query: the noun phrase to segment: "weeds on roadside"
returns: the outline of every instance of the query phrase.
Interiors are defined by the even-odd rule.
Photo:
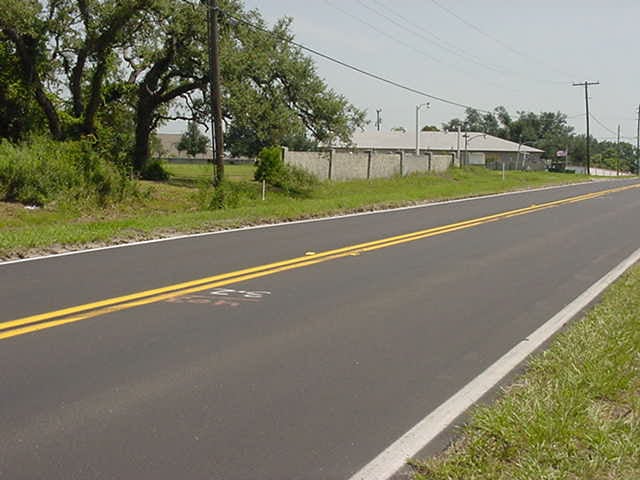
[[[103,206],[111,202],[118,202],[135,193],[135,186],[122,171],[99,156],[94,152],[89,141],[56,142],[43,138],[35,138],[29,143],[17,146],[5,141],[0,144],[0,200],[42,206],[53,202],[78,205],[89,204]]]

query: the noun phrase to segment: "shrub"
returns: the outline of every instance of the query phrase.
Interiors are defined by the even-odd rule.
[[[307,196],[312,192],[315,186],[319,183],[316,177],[301,168],[285,164],[282,157],[282,151],[280,147],[269,147],[262,150],[258,157],[258,163],[255,175],[255,180],[260,181],[265,181],[270,185],[279,189],[289,195],[298,196]]]
[[[302,168],[291,165],[283,165],[283,168],[277,177],[273,180],[272,185],[275,187],[280,189],[289,195],[296,196],[308,196],[312,193],[314,189],[319,183],[318,179],[313,175]]]
[[[146,180],[159,181],[165,181],[169,180],[170,176],[169,172],[165,169],[159,160],[153,160],[145,165],[141,173],[141,178]]]
[[[259,189],[257,185],[250,182],[238,182],[224,181],[216,187],[206,186],[200,190],[200,201],[203,208],[211,210],[216,209],[236,208],[245,205],[252,205],[259,197]]]
[[[280,176],[281,176],[285,166],[282,156],[282,151],[280,147],[267,147],[262,149],[258,155],[258,162],[254,177],[256,181],[265,181],[269,184],[273,184],[274,180]]]
[[[0,200],[11,201],[41,206],[53,201],[92,202],[102,205],[110,201],[121,201],[127,192],[133,192],[132,185],[118,169],[94,153],[92,144],[87,141],[57,142],[37,137],[29,143],[17,146],[7,142],[0,143]]]

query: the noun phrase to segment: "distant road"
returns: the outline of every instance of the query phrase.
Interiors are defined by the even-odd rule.
[[[636,179],[601,182],[365,215],[239,231],[0,265],[0,390],[0,479],[216,479],[227,480],[346,479],[640,246],[640,182]]]

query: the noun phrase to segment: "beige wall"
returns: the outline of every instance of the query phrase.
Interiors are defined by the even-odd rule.
[[[339,181],[343,180],[360,179],[367,179],[368,171],[369,153],[356,153],[334,152],[332,159],[332,168],[331,179]]]
[[[428,172],[429,166],[429,155],[421,155],[417,156],[414,154],[405,154],[403,159],[402,172],[403,175],[409,175],[415,173],[424,173]]]
[[[446,170],[452,163],[453,155],[434,155],[425,154],[417,156],[413,154],[366,152],[298,152],[285,150],[285,163],[297,166],[306,170],[322,180],[332,179],[337,181],[353,179],[387,178],[402,174],[425,173],[429,171],[441,172]]]
[[[321,180],[325,180],[329,178],[330,157],[330,152],[301,152],[285,151],[285,163],[296,166],[304,169]]]
[[[431,160],[430,171],[440,173],[448,170],[453,164],[455,155],[451,154],[431,154]]]
[[[372,154],[370,173],[370,178],[388,178],[396,175],[400,175],[401,172],[400,167],[400,153],[396,154]]]

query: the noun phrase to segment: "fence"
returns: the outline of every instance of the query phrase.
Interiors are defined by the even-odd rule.
[[[404,176],[416,173],[443,172],[453,165],[454,156],[450,154],[426,154],[418,155],[401,152],[393,153],[361,152],[341,152],[337,151],[317,152],[300,152],[284,150],[284,163],[299,167],[313,174],[321,180],[332,180],[339,181],[357,179],[387,178],[395,176]]]

